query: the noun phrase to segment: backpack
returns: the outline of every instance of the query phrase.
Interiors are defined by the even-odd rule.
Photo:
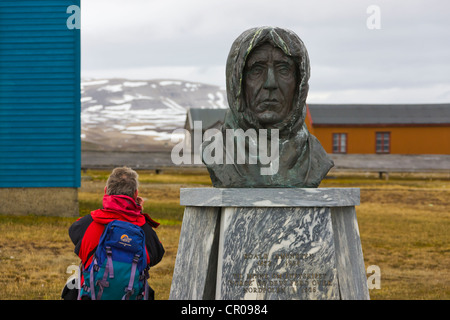
[[[128,222],[115,220],[106,225],[90,265],[87,270],[83,270],[84,281],[79,292],[78,299],[107,300],[148,300],[149,286],[147,282],[148,277],[147,256],[144,231],[140,227]]]

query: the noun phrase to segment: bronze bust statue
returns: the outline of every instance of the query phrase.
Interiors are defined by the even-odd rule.
[[[255,133],[246,135],[244,143],[231,144],[233,149],[230,156],[230,150],[225,150],[231,141],[223,142],[224,154],[228,155],[227,161],[211,162],[205,155],[205,151],[214,139],[204,142],[202,146],[203,158],[215,187],[317,187],[333,165],[320,143],[308,130],[304,122],[306,114],[306,102],[310,69],[308,53],[301,39],[292,31],[275,27],[251,28],[243,33],[233,42],[227,61],[226,70],[226,84],[229,107],[221,131],[221,136],[229,138],[225,132],[231,130]],[[254,148],[261,148],[262,135],[269,137],[266,152],[277,155],[270,164],[264,163],[260,154],[248,154]],[[236,161],[236,157],[243,154],[247,155],[245,163]],[[261,168],[272,167],[269,174],[262,174]]]

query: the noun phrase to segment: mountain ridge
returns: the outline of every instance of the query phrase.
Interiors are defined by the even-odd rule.
[[[184,127],[188,108],[227,108],[226,91],[219,86],[185,80],[169,79],[136,80],[123,78],[106,78],[104,79],[81,79],[81,130],[82,148],[86,150],[147,151],[154,150],[158,151],[170,149],[174,144],[171,140],[173,130]],[[177,135],[178,139],[183,137]]]

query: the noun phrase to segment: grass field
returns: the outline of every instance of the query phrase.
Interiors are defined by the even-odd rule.
[[[448,174],[390,174],[389,180],[378,179],[377,175],[360,173],[346,174],[332,173],[319,187],[356,187],[361,189],[361,205],[356,208],[366,268],[371,265],[378,265],[381,271],[381,288],[370,290],[371,299],[450,299],[450,180]],[[79,259],[73,252],[73,246],[66,231],[76,218],[41,217],[35,216],[8,216],[0,214],[0,261],[1,265],[0,282],[0,299],[43,299],[52,300],[59,299],[62,288],[70,274],[65,271],[72,265],[78,265]],[[179,187],[210,186],[210,179],[206,172],[164,172],[160,174],[140,171],[140,195],[145,198],[145,211],[162,224],[156,231],[166,250],[166,254],[161,263],[151,269],[150,283],[156,292],[156,299],[163,300],[168,299],[184,208],[179,205]],[[103,190],[109,171],[88,171],[82,174],[82,185],[79,191],[80,217],[100,207]]]

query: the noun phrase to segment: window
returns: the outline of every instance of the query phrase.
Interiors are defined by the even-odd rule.
[[[390,132],[376,132],[376,153],[390,153]]]
[[[333,153],[347,153],[347,134],[345,133],[333,133]]]

